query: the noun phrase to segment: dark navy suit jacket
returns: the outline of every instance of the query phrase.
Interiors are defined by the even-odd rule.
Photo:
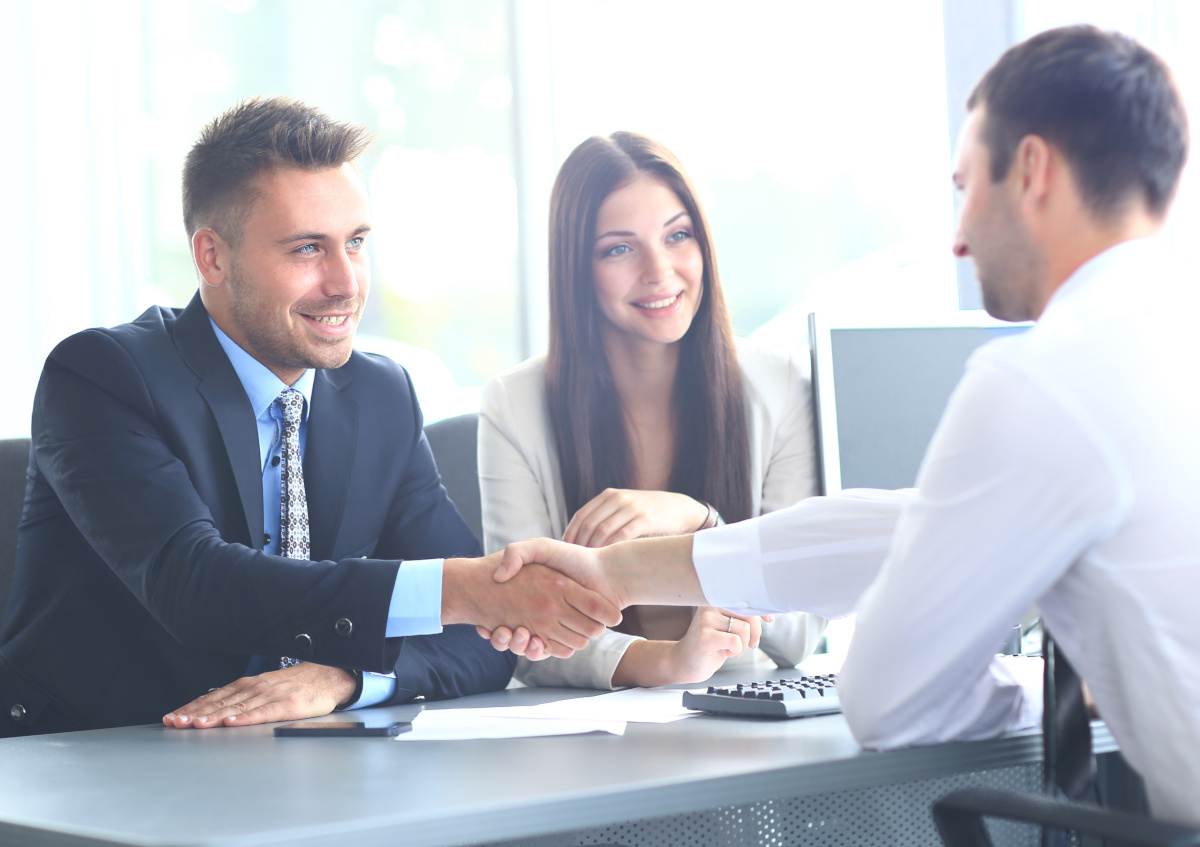
[[[217,341],[198,295],[184,311],[152,308],[131,324],[82,332],[63,341],[48,357],[35,398],[30,469],[11,594],[0,631],[0,736],[158,722],[163,714],[241,676],[251,655],[287,655],[333,666],[397,673],[396,703],[417,696],[444,698],[504,687],[514,667],[512,655],[497,653],[469,627],[448,627],[439,635],[385,638],[386,617],[400,560],[480,554],[475,540],[441,486],[408,375],[391,360],[355,352],[343,368],[316,371],[304,464],[310,522],[312,562],[263,554],[261,465],[255,417],[240,381]]]

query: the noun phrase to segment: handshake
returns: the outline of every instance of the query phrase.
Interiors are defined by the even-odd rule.
[[[585,647],[590,640],[621,621],[621,610],[634,604],[703,605],[705,601],[691,558],[691,536],[677,536],[629,541],[602,548],[589,548],[544,538],[511,544],[503,551],[481,559],[446,559],[443,582],[443,623],[470,623],[499,650],[508,650],[534,661],[551,656],[564,658]]]

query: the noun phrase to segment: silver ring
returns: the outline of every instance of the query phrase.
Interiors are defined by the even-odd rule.
[[[729,622],[727,628],[727,632],[732,632],[733,618],[729,616],[728,620]]]

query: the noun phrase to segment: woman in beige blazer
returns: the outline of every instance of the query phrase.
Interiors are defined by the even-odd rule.
[[[682,166],[661,144],[631,132],[587,139],[567,158],[557,178],[551,201],[550,351],[491,379],[484,388],[479,431],[479,463],[486,551],[492,552],[515,540],[544,535],[595,548],[633,537],[685,533],[779,509],[817,492],[810,388],[807,361],[733,338],[706,221]],[[705,680],[729,658],[749,655],[755,642],[780,666],[791,666],[813,651],[826,621],[813,615],[789,614],[765,623],[712,608],[635,607],[626,611],[624,622],[569,659],[521,660],[516,676],[528,684],[605,688],[685,683]]]

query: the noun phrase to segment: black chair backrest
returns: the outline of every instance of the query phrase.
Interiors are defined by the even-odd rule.
[[[29,462],[30,438],[0,439],[0,617],[3,612],[8,597],[15,565],[18,526],[22,513],[26,487],[26,474]]]
[[[424,429],[444,485],[450,498],[481,545],[483,537],[477,454],[478,413],[470,413],[432,423]]]

